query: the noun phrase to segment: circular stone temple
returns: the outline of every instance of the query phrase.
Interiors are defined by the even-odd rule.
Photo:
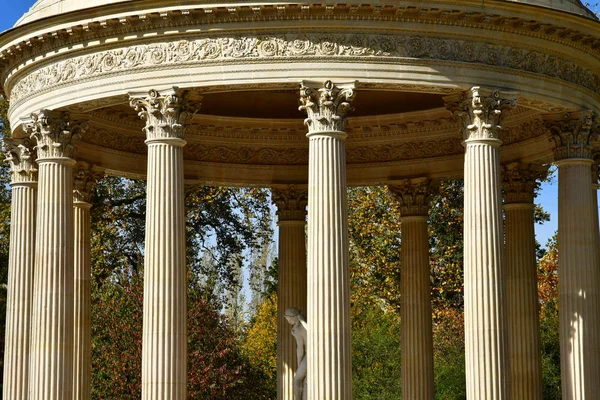
[[[89,191],[101,174],[148,179],[142,392],[144,399],[186,399],[186,313],[185,184],[271,187],[278,208],[280,244],[278,367],[279,399],[292,399],[296,347],[282,312],[293,305],[307,315],[308,400],[348,400],[352,398],[346,186],[388,185],[400,201],[403,222],[402,283],[403,398],[432,400],[434,392],[427,225],[428,199],[442,179],[465,178],[465,303],[467,399],[542,399],[533,223],[533,193],[552,162],[559,167],[559,195],[561,368],[564,399],[592,399],[600,393],[600,250],[596,193],[600,98],[600,22],[577,0],[347,1],[343,2],[174,0],[41,0],[0,38],[0,88],[10,103],[11,138],[4,141],[7,158],[12,166],[12,230],[4,398],[15,399],[85,399],[89,390],[89,289],[82,285],[89,273]],[[303,239],[308,205],[308,250]]]

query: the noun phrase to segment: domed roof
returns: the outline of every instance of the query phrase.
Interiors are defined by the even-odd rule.
[[[59,14],[105,5],[127,1],[131,0],[38,0],[30,9],[30,10],[19,19],[15,25],[16,26],[24,25],[30,22]]]
[[[24,25],[30,22],[59,14],[105,5],[122,2],[133,1],[131,0],[38,0],[24,16],[20,18],[14,26]],[[564,11],[589,17],[595,18],[595,15],[590,11],[578,0],[502,0],[518,3],[523,3],[545,7]]]
[[[530,4],[564,11],[572,13],[595,18],[595,15],[583,5],[581,1],[577,0],[505,0],[507,1]]]

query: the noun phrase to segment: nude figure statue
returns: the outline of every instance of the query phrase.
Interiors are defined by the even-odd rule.
[[[294,396],[295,400],[306,400],[307,398],[306,382],[307,366],[306,350],[307,332],[307,323],[297,308],[291,307],[285,311],[285,317],[292,326],[292,334],[296,340],[297,346],[297,353],[298,367],[294,379]]]

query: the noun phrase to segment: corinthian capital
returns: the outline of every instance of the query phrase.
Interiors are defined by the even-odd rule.
[[[598,115],[591,111],[582,111],[580,112],[567,113],[558,118],[545,121],[545,126],[552,134],[551,138],[554,142],[556,147],[554,151],[555,161],[567,159],[593,159],[594,152],[593,143],[599,139],[600,127]]]
[[[181,94],[177,88],[174,88],[167,92],[160,93],[155,90],[150,90],[147,95],[139,96],[130,93],[130,105],[137,111],[140,118],[146,122],[145,132],[148,140],[159,139],[184,139],[184,121],[188,115],[188,111],[189,105],[187,96]]]
[[[532,204],[535,196],[535,191],[539,188],[541,181],[548,176],[548,168],[544,166],[516,163],[512,163],[502,167],[502,183],[504,202],[506,204],[510,204],[523,203]]]
[[[74,150],[72,143],[73,139],[78,137],[87,130],[88,124],[84,121],[71,121],[69,117],[68,113],[48,110],[42,110],[31,115],[31,121],[23,124],[24,130],[29,134],[31,138],[37,141],[37,151],[38,159],[57,158],[73,158]]]
[[[308,201],[308,191],[299,189],[294,185],[289,185],[288,189],[272,189],[272,199],[277,208],[278,221],[305,221],[306,215],[306,208]]]
[[[15,139],[5,138],[3,141],[3,149],[5,153],[6,160],[10,165],[11,181],[13,184],[18,183],[28,183],[37,181],[37,169],[35,163],[35,153],[33,145],[29,139]]]
[[[392,184],[394,185],[389,185],[389,189],[395,196],[399,202],[400,206],[401,217],[420,216],[428,216],[430,199],[434,192],[431,181],[426,178],[416,178],[414,179],[407,179],[403,182]]]
[[[74,178],[73,183],[73,190],[74,202],[78,202],[91,203],[91,194],[100,179],[104,177],[103,173],[95,169],[87,163],[79,162],[74,166],[73,173]]]
[[[326,81],[323,87],[318,89],[308,86],[303,81],[300,92],[300,101],[301,105],[299,109],[306,112],[308,117],[305,121],[310,133],[327,132],[344,132],[347,114],[352,111],[352,107],[351,103],[355,97],[354,84],[341,88],[334,85],[332,81]]]
[[[465,140],[490,139],[500,140],[500,131],[502,130],[501,119],[503,111],[515,108],[517,103],[516,97],[516,93],[506,92],[501,92],[498,90],[490,90],[479,87],[474,87],[468,92],[446,98],[446,107],[453,113],[454,117],[463,121],[464,127],[463,133]]]

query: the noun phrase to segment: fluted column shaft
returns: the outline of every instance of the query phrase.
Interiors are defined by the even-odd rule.
[[[344,117],[350,106],[349,102],[354,96],[352,89],[340,90],[330,82],[326,82],[325,87],[317,90],[303,87],[301,94],[303,108],[308,112],[309,140],[308,248],[308,308],[307,313],[308,329],[307,352],[308,366],[307,379],[309,400],[333,399],[338,400],[350,400],[352,396],[352,377],[350,317],[348,222],[347,211],[346,176]]]
[[[285,310],[291,307],[295,307],[305,313],[307,302],[306,240],[305,227],[306,221],[279,221],[279,265],[277,334],[278,394],[278,400],[293,400],[293,380],[298,363],[296,355],[296,341],[291,332],[291,326],[284,317]]]
[[[29,400],[68,400],[72,399],[73,305],[73,221],[72,176],[73,159],[58,159],[38,159],[39,169],[39,181],[34,289],[34,298],[32,319]]]
[[[433,345],[430,272],[427,215],[423,216],[407,216],[401,218],[402,239],[401,254],[401,278],[402,354],[402,398],[413,400],[434,400]]]
[[[467,388],[468,399],[497,400],[508,398],[507,384],[506,342],[507,338],[502,255],[503,244],[501,206],[500,171],[498,141],[473,140],[468,142],[465,158],[465,202],[464,241],[465,253],[464,257],[465,279],[465,329]]]
[[[294,377],[298,366],[296,341],[291,332],[292,327],[285,318],[285,311],[291,307],[297,308],[303,315],[306,313],[307,299],[306,232],[305,234],[307,194],[306,190],[297,190],[292,186],[285,190],[273,190],[273,200],[277,207],[279,232],[278,275],[278,305],[277,328],[277,400],[294,400]]]
[[[46,110],[33,115],[33,124],[27,124],[26,128],[37,141],[39,175],[37,211],[36,245],[30,359],[29,400],[71,400],[73,384],[73,265],[74,260],[73,245],[73,148],[70,143],[76,129],[83,129],[83,124],[70,123],[68,115]]]
[[[308,225],[308,344],[307,352],[308,362],[308,400],[331,399],[348,400],[352,399],[351,374],[351,351],[348,255],[348,238],[344,135],[335,133],[312,134],[310,138]]]
[[[599,301],[600,279],[598,243],[598,229],[593,197],[595,194],[591,186],[591,160],[583,159],[565,159],[558,162],[559,186],[559,222],[558,227],[559,265],[559,290],[561,354],[561,366],[563,398],[567,400],[581,400],[595,398],[600,392],[600,307]]]
[[[508,335],[508,359],[510,375],[511,399],[542,400],[542,372],[540,338],[539,309],[537,279],[537,266],[535,252],[534,209],[534,195],[540,181],[547,176],[547,167],[515,163],[510,163],[503,168],[503,179],[505,222],[505,261]]]
[[[503,260],[503,232],[499,148],[502,142],[499,138],[501,129],[500,121],[503,110],[516,107],[516,95],[474,87],[456,103],[449,105],[455,115],[463,119],[466,149],[464,175],[465,182],[464,202],[464,295],[467,396],[468,400],[503,400],[509,398],[508,377],[506,307]]]
[[[187,287],[185,209],[184,205],[183,148],[186,143],[183,139],[184,98],[175,91],[167,94],[152,91],[145,97],[133,97],[130,102],[146,122],[148,154],[146,230],[145,249],[143,334],[142,355],[142,400],[185,400],[187,396]]]
[[[8,275],[4,364],[3,391],[2,399],[13,400],[27,399],[31,319],[35,254],[35,221],[37,194],[37,176],[33,163],[33,156],[29,154],[29,147],[18,148],[5,139],[5,146],[10,148],[7,152],[7,159],[11,162],[12,183],[11,216]]]
[[[90,400],[91,352],[91,259],[90,253],[91,247],[91,219],[90,214],[91,204],[83,201],[75,201],[73,209],[74,221],[74,347],[73,354],[74,360],[73,385],[73,400]]]
[[[558,193],[559,306],[562,398],[566,400],[584,400],[597,398],[600,388],[600,249],[598,229],[598,214],[592,182],[596,179],[592,175],[593,156],[595,152],[593,142],[597,139],[600,132],[600,124],[595,113],[586,110],[564,114],[558,119],[550,118],[545,124],[556,144],[554,155],[555,162],[558,167],[559,184]]]
[[[91,393],[90,381],[91,373],[91,218],[90,214],[91,204],[91,193],[98,181],[102,176],[101,172],[95,171],[88,163],[80,162],[74,166],[73,197],[74,243],[74,325],[73,374],[73,400],[89,400]]]
[[[537,288],[537,274],[535,254],[534,209],[533,203],[514,203],[505,205],[505,258],[507,290],[507,313],[509,362],[512,399],[533,400],[542,400],[542,381],[538,293]]]

